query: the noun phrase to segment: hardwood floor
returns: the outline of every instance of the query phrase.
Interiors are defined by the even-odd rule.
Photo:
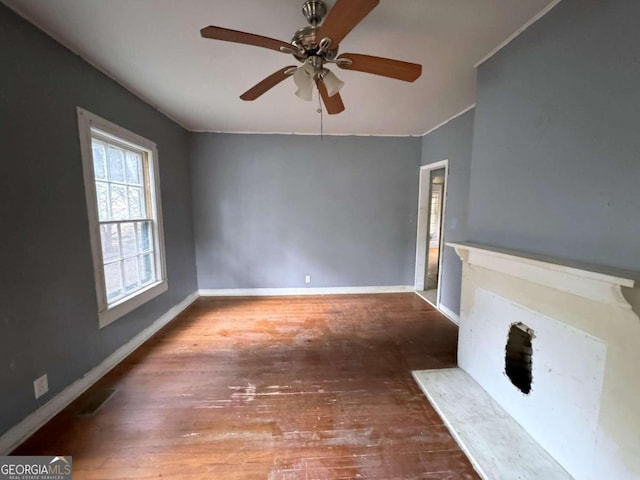
[[[455,480],[479,478],[411,377],[410,370],[455,366],[457,328],[413,293],[379,295],[200,299],[181,315],[12,453],[18,455],[73,455],[74,479],[270,479],[410,479]],[[111,398],[91,417],[78,414],[96,393],[108,388],[116,389]]]

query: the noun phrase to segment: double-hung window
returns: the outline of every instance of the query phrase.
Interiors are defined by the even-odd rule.
[[[78,107],[78,115],[85,184],[99,313],[100,327],[107,325],[168,289],[167,285],[158,174],[158,157],[156,144]]]

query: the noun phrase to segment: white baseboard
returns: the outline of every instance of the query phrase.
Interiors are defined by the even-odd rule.
[[[440,304],[439,308],[438,306],[439,311],[455,324],[458,325],[460,324],[460,316],[445,306],[441,304]]]
[[[263,288],[241,289],[203,289],[199,290],[200,296],[205,297],[232,296],[287,296],[310,295],[326,295],[349,294],[369,294],[392,293],[405,293],[414,291],[413,286],[404,285],[402,286],[375,286],[353,287],[330,287],[296,288]]]
[[[414,293],[427,303],[433,307],[437,309],[437,306],[435,302],[434,302],[429,298],[425,295],[426,291],[419,291],[414,289]]]
[[[418,296],[431,305],[435,308],[452,322],[459,326],[460,322],[460,318],[459,315],[440,303],[440,305],[434,304],[423,292],[419,291],[414,291]]]
[[[59,393],[19,423],[0,436],[0,455],[7,455],[14,449],[67,406],[146,341],[193,303],[199,296],[198,292],[194,292],[172,308],[146,328],[114,352],[102,362]]]

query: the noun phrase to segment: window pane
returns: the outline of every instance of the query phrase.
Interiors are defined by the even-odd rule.
[[[155,280],[154,265],[153,258],[152,254],[146,254],[141,257],[141,266],[140,264],[141,269],[140,276],[142,285],[145,285],[154,281]]]
[[[127,183],[135,185],[142,185],[142,156],[138,153],[127,151],[126,154],[126,161]]]
[[[101,327],[127,313],[141,303],[160,293],[164,288],[153,289],[134,300],[140,293],[164,278],[165,253],[162,248],[164,233],[157,228],[162,223],[161,210],[155,211],[153,207],[159,200],[155,187],[158,182],[157,150],[153,143],[121,129],[107,121],[87,112],[79,111],[80,137],[85,148],[81,150],[86,192],[96,191],[95,196],[87,199],[92,252],[96,277],[95,281],[99,303],[99,313]],[[88,136],[90,144],[88,149],[84,141]]]
[[[106,221],[110,220],[109,216],[108,203],[108,184],[101,182],[96,182],[96,191],[98,211],[99,221]]]
[[[93,159],[94,173],[95,179],[106,180],[107,178],[106,151],[106,146],[104,143],[94,139],[92,139],[92,147]]]
[[[111,302],[125,295],[122,287],[121,268],[121,262],[116,262],[111,264],[105,265],[104,269],[105,277],[105,284],[107,296],[107,300]]]
[[[109,171],[109,177],[111,181],[125,183],[124,151],[122,149],[108,145]]]
[[[138,218],[143,218],[145,215],[145,210],[143,200],[143,192],[142,188],[134,187],[128,187],[129,214],[129,218],[133,219]]]
[[[114,185],[110,185],[111,199],[110,205],[111,207],[111,220],[123,220],[128,219],[128,209],[126,193],[126,187],[119,185]]]
[[[152,250],[152,244],[153,246],[151,231],[151,222],[147,221],[148,222],[138,222],[137,227],[138,231],[139,252],[147,252]]]
[[[120,226],[121,241],[122,249],[122,253],[123,257],[135,255],[138,253],[135,234],[134,223],[121,223]]]
[[[117,225],[114,224],[100,225],[103,261],[105,263],[116,260],[120,257],[120,250]]]
[[[125,290],[129,293],[133,292],[139,288],[138,273],[138,257],[133,257],[124,260],[123,264],[124,268]]]

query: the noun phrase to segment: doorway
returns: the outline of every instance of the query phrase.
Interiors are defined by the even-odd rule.
[[[419,295],[437,308],[440,301],[440,282],[442,262],[443,235],[446,204],[446,187],[448,172],[448,160],[439,162],[421,167],[420,172],[418,218],[415,281],[415,290]]]

